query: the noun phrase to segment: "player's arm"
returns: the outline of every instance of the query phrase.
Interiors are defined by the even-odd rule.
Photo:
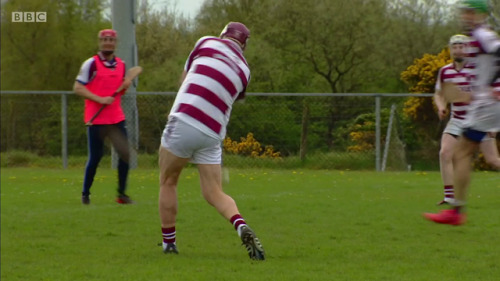
[[[447,108],[447,103],[445,100],[443,95],[442,94],[441,90],[439,90],[434,93],[434,101],[437,107],[438,111],[438,115],[440,120],[444,119],[448,113]]]
[[[192,50],[185,63],[183,71],[179,80],[179,86],[180,88],[185,79],[189,70],[190,69],[197,52],[199,44],[200,44],[200,39],[196,44],[193,50]]]
[[[481,29],[474,34],[478,40],[481,47],[483,49],[488,53],[494,55],[497,62],[497,64],[500,59],[500,39],[498,35],[494,31],[490,29]],[[493,85],[498,78],[500,78],[500,67],[494,74],[491,78],[489,85],[493,86]]]
[[[101,104],[110,104],[114,101],[114,97],[108,96],[110,97],[102,97],[95,94],[88,90],[83,84],[76,80],[73,87],[73,91],[78,95]]]
[[[435,103],[438,110],[438,115],[440,120],[444,119],[446,116],[448,112],[447,111],[447,103],[442,93],[441,89],[441,85],[442,69],[439,70],[435,89],[436,89],[433,98]]]
[[[184,81],[187,75],[187,71],[185,69],[181,75],[179,82],[179,86],[182,85],[182,84]]]
[[[98,103],[105,104],[110,104],[114,101],[114,97],[102,97],[95,94],[88,90],[85,85],[89,83],[95,76],[95,63],[92,57],[84,62],[81,67],[79,73],[73,86],[73,91],[78,95]]]
[[[497,50],[494,53],[497,64],[497,68],[498,68],[496,72],[493,76],[490,82],[490,85],[493,86],[497,80],[498,79],[500,78],[500,45]]]
[[[244,89],[239,93],[236,99],[236,101],[243,103],[246,97],[246,93],[247,87],[250,82],[251,78],[251,77],[249,74],[248,80],[246,85],[244,85]]]

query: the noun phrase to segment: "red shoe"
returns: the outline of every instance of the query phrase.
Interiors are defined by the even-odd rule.
[[[446,209],[448,210],[443,210],[439,213],[436,214],[432,213],[424,213],[423,216],[427,219],[437,223],[443,224],[458,225],[464,224],[466,221],[466,215],[464,214],[458,213],[456,210],[452,209]]]
[[[134,201],[130,199],[130,197],[124,194],[120,194],[116,199],[116,202],[120,204],[134,204]]]

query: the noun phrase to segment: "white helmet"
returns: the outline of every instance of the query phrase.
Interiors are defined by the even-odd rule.
[[[456,44],[466,44],[468,42],[469,38],[466,36],[461,34],[457,34],[455,35],[454,35],[450,38],[449,43],[450,46]]]

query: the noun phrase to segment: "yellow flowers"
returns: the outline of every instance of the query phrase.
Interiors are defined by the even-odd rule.
[[[415,59],[413,65],[409,66],[406,70],[401,73],[401,80],[409,85],[409,91],[412,93],[433,93],[434,91],[438,70],[445,65],[452,62],[448,48],[444,48],[438,55],[425,54],[422,58]],[[424,121],[428,119],[426,115],[430,113],[428,104],[430,103],[430,99],[414,97],[409,97],[405,103],[403,113],[414,120],[418,119]]]
[[[267,146],[264,148],[262,148],[261,144],[255,139],[252,133],[248,133],[246,137],[241,137],[241,142],[233,141],[230,137],[226,137],[223,142],[223,147],[225,151],[231,154],[241,155],[248,156],[255,158],[281,158],[280,152],[275,152],[273,146]]]
[[[369,151],[375,149],[373,144],[375,139],[375,133],[373,129],[375,123],[370,121],[364,121],[363,125],[359,124],[354,125],[354,130],[350,132],[349,136],[351,141],[355,143],[355,144],[348,147],[347,148],[348,151],[356,152]]]

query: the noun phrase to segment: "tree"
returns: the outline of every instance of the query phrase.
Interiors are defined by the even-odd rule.
[[[111,25],[103,19],[103,5],[101,1],[95,0],[80,1],[74,0],[53,1],[33,0],[24,1],[8,1],[2,5],[1,78],[1,90],[66,90],[71,89],[82,62],[97,51],[97,31]],[[30,96],[25,95],[9,101],[7,105],[2,104],[2,111],[7,110],[11,113],[5,121],[2,117],[2,136],[6,136],[8,140],[16,140],[7,142],[8,148],[17,148],[28,149],[44,154],[57,154],[60,150],[60,140],[52,136],[58,131],[60,119],[60,97]],[[11,11],[47,11],[47,23],[15,23],[10,21]],[[85,131],[80,127],[70,126],[69,139],[70,149],[85,148]],[[81,124],[82,113],[80,108],[79,114],[69,118],[69,123]],[[77,106],[82,109],[82,101]],[[5,149],[3,141],[1,150]]]
[[[490,21],[492,25],[497,32],[500,31],[500,0],[490,0],[491,5],[492,9],[490,16]]]
[[[406,70],[401,73],[401,79],[408,84],[410,92],[415,93],[434,93],[438,70],[442,67],[452,62],[448,48],[444,48],[438,55],[425,54],[422,58],[415,59],[413,64],[409,66]],[[437,117],[433,105],[433,100],[429,98],[409,97],[405,103],[404,113],[409,117],[416,122],[422,123],[423,126],[429,122],[437,122]]]
[[[359,89],[364,82],[362,78],[364,76],[359,70],[366,67],[365,61],[370,59],[372,44],[378,40],[376,26],[373,25],[374,19],[383,12],[384,7],[380,1],[366,1],[362,0],[348,1],[331,1],[325,0],[312,2],[304,0],[291,2],[287,1],[273,1],[267,8],[272,19],[268,18],[272,23],[273,28],[268,28],[265,32],[265,38],[271,45],[287,54],[290,62],[307,65],[313,72],[322,77],[329,87],[329,91],[333,93],[344,93]],[[362,75],[353,80],[350,74],[356,73]]]
[[[179,85],[179,79],[183,70],[184,63],[190,51],[194,45],[194,39],[192,35],[191,26],[188,20],[181,15],[176,14],[174,8],[170,8],[166,6],[159,10],[152,10],[147,0],[142,0],[138,8],[137,15],[136,37],[137,39],[139,64],[144,67],[144,72],[141,76],[140,81],[140,87],[141,91],[176,91]]]
[[[1,30],[2,34],[1,65],[2,89],[9,90],[66,90],[71,87],[81,64],[83,59],[95,53],[97,49],[97,31],[105,27],[109,27],[109,23],[104,21],[102,14],[103,10],[102,1],[90,0],[83,2],[75,0],[54,1],[32,0],[26,1],[8,1],[2,8],[2,21]],[[10,19],[11,11],[47,11],[47,23],[15,23],[4,19]]]

